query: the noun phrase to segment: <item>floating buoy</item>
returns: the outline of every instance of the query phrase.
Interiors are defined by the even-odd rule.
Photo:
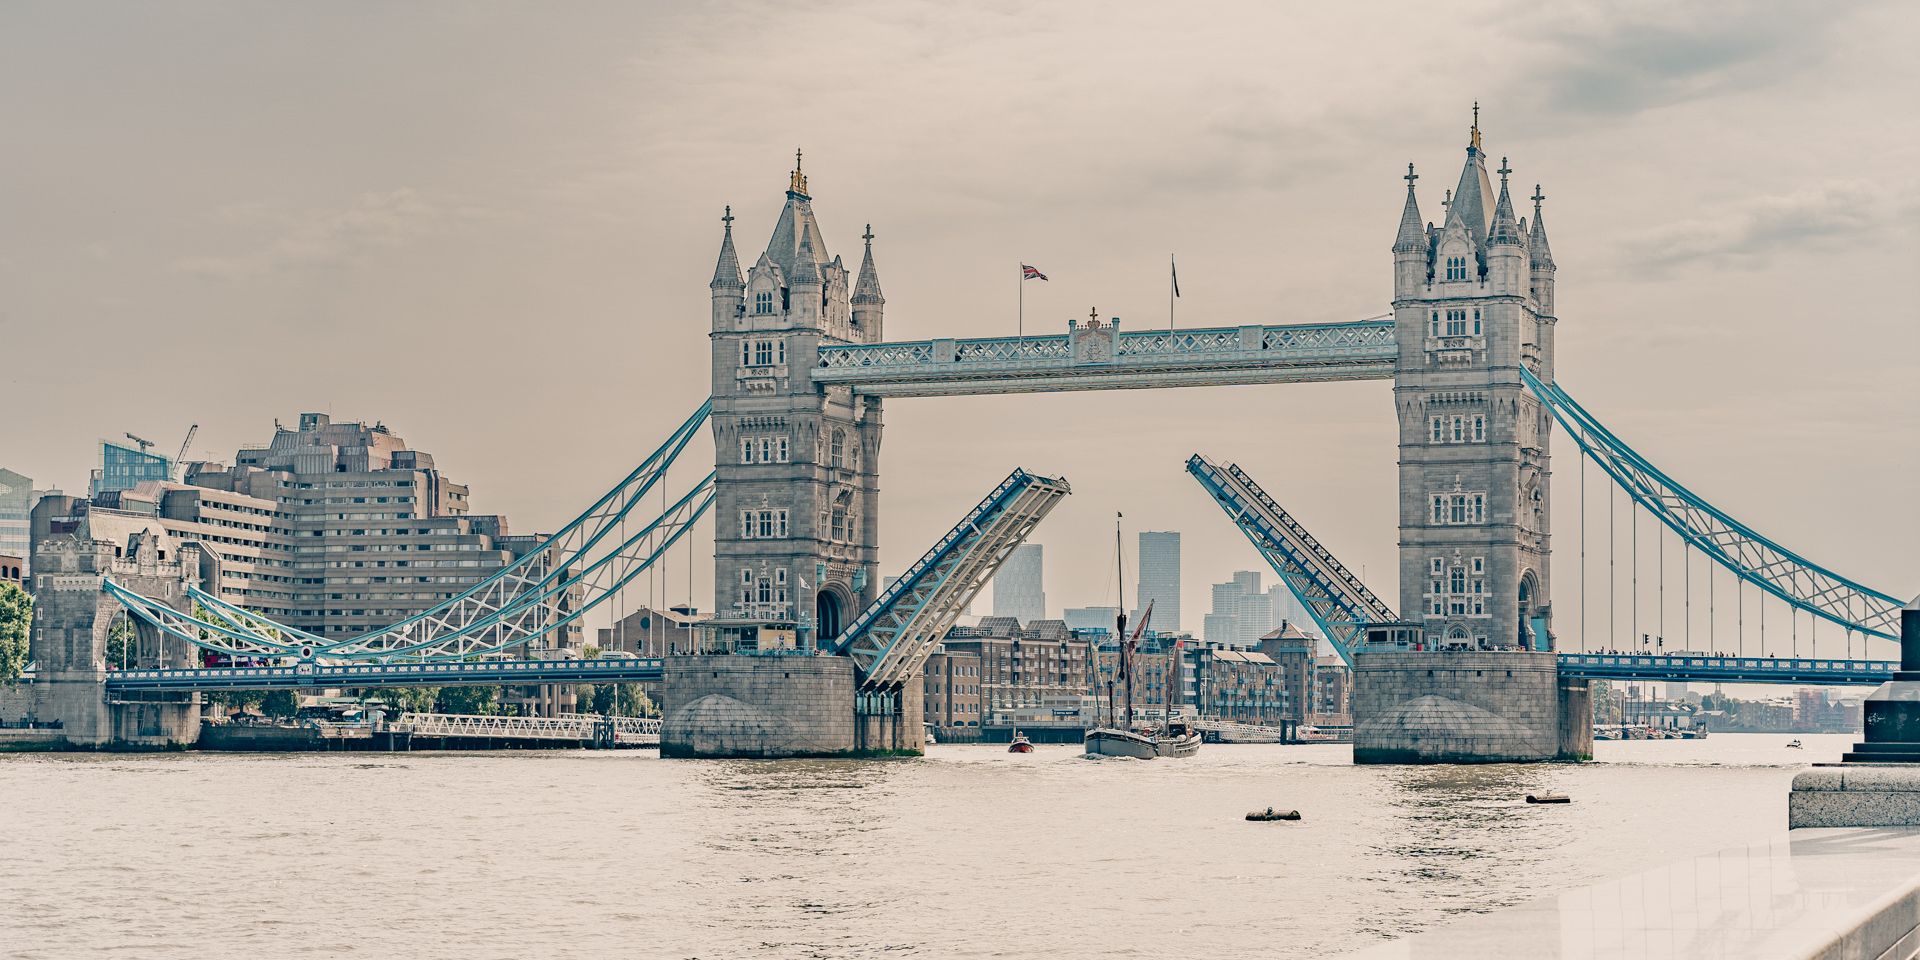
[[[1527,794],[1524,801],[1529,804],[1566,804],[1571,802],[1571,798],[1567,795],[1550,792],[1546,792],[1539,795]]]
[[[1296,821],[1302,819],[1298,810],[1277,810],[1270,807],[1262,811],[1252,811],[1246,814],[1245,820],[1255,822],[1282,821]]]

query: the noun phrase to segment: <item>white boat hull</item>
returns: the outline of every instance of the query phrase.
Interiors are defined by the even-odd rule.
[[[1087,732],[1084,743],[1085,754],[1089,756],[1111,756],[1144,759],[1189,757],[1197,753],[1201,742],[1200,734],[1192,733],[1176,737],[1156,737],[1117,729],[1101,728]]]

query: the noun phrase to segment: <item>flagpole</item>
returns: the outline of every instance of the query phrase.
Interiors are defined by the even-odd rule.
[[[1024,299],[1025,265],[1020,263],[1017,273],[1018,293],[1018,322],[1017,332],[1020,339],[1024,340]]]
[[[1177,266],[1174,259],[1174,255],[1170,253],[1170,279],[1169,302],[1169,329],[1171,333],[1175,326],[1175,304],[1177,285]]]

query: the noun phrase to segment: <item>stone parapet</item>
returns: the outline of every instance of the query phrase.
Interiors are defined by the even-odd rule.
[[[1848,763],[1816,766],[1795,776],[1788,799],[1788,828],[1920,826],[1920,765]]]

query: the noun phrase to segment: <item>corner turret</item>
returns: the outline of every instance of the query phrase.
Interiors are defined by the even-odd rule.
[[[1551,253],[1545,228],[1541,203],[1546,198],[1537,183],[1535,193],[1531,198],[1534,202],[1533,216],[1530,224],[1529,241],[1531,291],[1540,315],[1544,317],[1555,316],[1554,296],[1556,266]]]
[[[1499,294],[1521,294],[1527,289],[1526,276],[1526,239],[1516,219],[1508,188],[1508,175],[1512,172],[1504,156],[1499,170],[1500,188],[1488,237],[1487,248],[1487,280],[1492,292]]]
[[[863,258],[851,300],[852,323],[874,338],[878,338],[883,318],[885,299],[882,293],[873,259],[872,246],[873,234],[869,223],[862,237],[865,243]]]
[[[1402,214],[1392,249],[1395,266],[1395,299],[1417,295],[1420,287],[1430,280],[1432,271],[1431,256],[1431,241],[1422,223],[1415,190],[1415,182],[1419,177],[1410,161],[1405,179],[1408,185]]]
[[[715,330],[731,324],[744,313],[744,299],[745,287],[731,231],[731,224],[734,218],[728,205],[722,219],[724,225],[723,241],[710,287],[712,298],[712,322]]]

